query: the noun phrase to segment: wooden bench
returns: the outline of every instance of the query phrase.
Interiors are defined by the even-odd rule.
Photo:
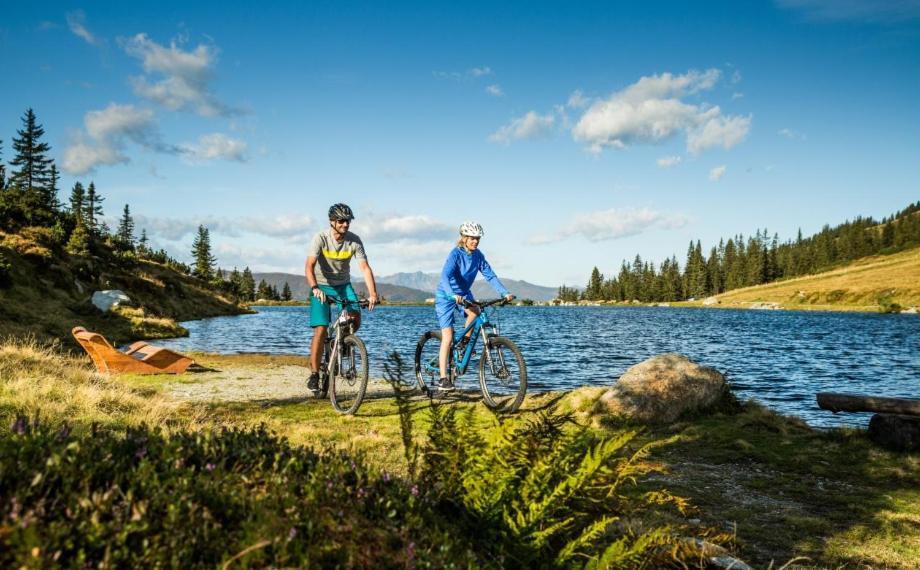
[[[115,349],[101,334],[88,331],[82,327],[76,327],[72,329],[72,334],[77,341],[87,352],[100,373],[170,374],[179,374],[184,373],[194,360],[186,356],[168,349],[151,345],[143,341],[136,342],[131,345],[123,352]]]
[[[828,393],[816,393],[817,402],[820,408],[835,412],[875,412],[870,421],[868,431],[869,438],[881,446],[900,451],[911,451],[920,450],[920,400],[912,399],[878,397],[852,394]]]

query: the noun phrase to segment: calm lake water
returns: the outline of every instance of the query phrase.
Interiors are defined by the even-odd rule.
[[[529,392],[570,389],[586,385],[611,385],[628,367],[662,352],[678,352],[725,373],[741,398],[754,398],[783,413],[798,415],[814,426],[867,425],[870,414],[833,414],[816,408],[815,392],[826,391],[861,393],[884,396],[920,398],[920,315],[898,315],[641,307],[633,308],[583,307],[508,307],[498,309],[494,315],[503,335],[513,338],[522,349],[529,369]],[[157,343],[182,351],[198,351],[222,353],[260,352],[309,355],[309,307],[259,307],[258,314],[214,318],[183,323],[191,336]],[[381,376],[385,355],[392,350],[400,351],[410,368],[416,342],[423,331],[437,327],[433,307],[381,307],[365,314],[360,334],[368,346],[373,376]],[[460,382],[478,384],[473,365]]]

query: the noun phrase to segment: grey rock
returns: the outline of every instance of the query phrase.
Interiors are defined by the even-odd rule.
[[[92,302],[100,311],[105,312],[109,311],[115,307],[124,304],[131,304],[131,299],[125,293],[119,290],[105,290],[94,292],[92,296]]]
[[[728,395],[729,390],[724,375],[715,369],[698,365],[685,356],[674,353],[665,353],[651,358],[630,368],[622,375],[614,386],[600,397],[599,402],[607,407],[609,413],[643,423],[671,423],[685,413],[703,410],[712,406]]]

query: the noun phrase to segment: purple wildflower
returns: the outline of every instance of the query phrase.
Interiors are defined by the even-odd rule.
[[[213,472],[216,467],[217,466],[213,463],[210,462],[206,464],[205,469],[209,472]]]
[[[11,427],[11,430],[15,433],[19,435],[23,435],[26,431],[27,427],[27,423],[25,417],[19,416],[14,422]]]
[[[411,492],[412,496],[417,497],[418,497],[419,493],[419,490],[417,485],[413,485],[412,489],[411,487]]]

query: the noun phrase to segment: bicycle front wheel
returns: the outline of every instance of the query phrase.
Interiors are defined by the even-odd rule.
[[[343,414],[355,414],[365,395],[368,381],[368,360],[366,346],[358,336],[350,335],[342,339],[340,344],[341,358],[340,362],[333,354],[333,369],[330,380],[330,399],[333,406],[336,411]]]
[[[527,374],[525,362],[520,350],[514,342],[507,338],[499,336],[488,337],[488,344],[479,360],[479,379],[484,404],[491,409],[504,412],[515,412],[523,401],[527,388]]]

